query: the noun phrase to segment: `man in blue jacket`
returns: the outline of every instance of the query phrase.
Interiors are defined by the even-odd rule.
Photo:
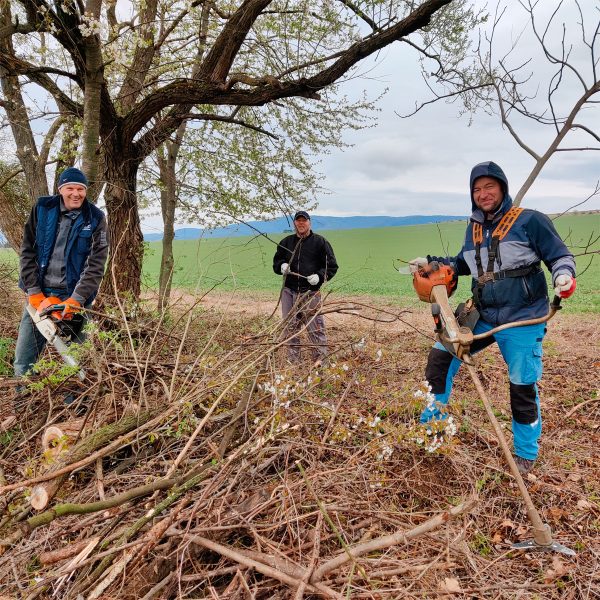
[[[85,323],[85,317],[78,313],[82,307],[87,307],[92,303],[101,282],[108,251],[107,227],[104,213],[86,199],[88,182],[84,172],[71,166],[61,173],[58,182],[58,195],[39,198],[30,215],[25,227],[20,256],[20,286],[27,294],[27,301],[39,312],[54,304],[65,304],[65,310],[55,316],[67,322],[73,341],[82,341],[82,329]],[[16,346],[14,368],[15,376],[22,377],[30,370],[44,348],[46,340],[37,330],[28,313],[24,309]]]
[[[444,258],[430,256],[410,261],[413,268],[434,260],[450,264],[458,275],[471,275],[473,300],[481,316],[474,329],[475,334],[483,333],[499,325],[541,317],[547,315],[549,302],[546,279],[541,267],[542,261],[551,273],[555,293],[564,299],[570,297],[576,288],[574,257],[560,238],[549,218],[540,212],[513,207],[505,174],[495,162],[484,162],[473,167],[470,178],[472,212],[463,247],[457,256]],[[537,383],[542,376],[542,341],[546,331],[545,323],[506,329],[472,346],[473,353],[496,342],[508,367],[515,459],[521,472],[526,473],[532,469],[537,456],[542,423]],[[447,404],[452,388],[452,382],[461,362],[437,342],[429,353],[426,376],[436,401],[425,409],[420,417],[423,424],[446,416],[442,406]]]

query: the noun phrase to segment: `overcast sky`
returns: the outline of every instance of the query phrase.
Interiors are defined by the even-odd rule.
[[[469,116],[460,116],[461,105],[438,102],[406,120],[396,114],[409,112],[418,101],[432,98],[418,71],[416,52],[406,45],[397,43],[378,54],[375,60],[361,64],[360,72],[364,75],[344,84],[343,91],[350,96],[360,94],[365,88],[373,99],[387,87],[389,91],[379,103],[378,123],[376,127],[346,134],[345,139],[353,147],[334,151],[323,159],[320,168],[325,177],[322,184],[330,193],[319,195],[318,214],[343,216],[354,215],[384,215],[439,214],[460,215],[469,214],[468,178],[471,167],[478,162],[494,160],[506,171],[514,195],[533,167],[534,161],[501,126],[499,116],[475,114],[469,127]],[[584,152],[562,152],[552,158],[524,199],[522,206],[549,212],[563,211],[581,201],[591,194],[600,178],[600,150]],[[534,56],[530,71],[534,71],[529,90],[538,89],[538,100],[544,104],[549,77],[553,72],[545,60],[539,60],[539,47],[529,32],[520,37],[519,50],[513,59],[513,65]],[[573,1],[567,0],[556,26],[567,20],[573,59],[589,86],[592,82],[589,53],[583,44]],[[527,19],[517,2],[512,0],[498,31],[498,38],[506,48],[522,33]],[[552,129],[522,119],[515,123],[523,140],[541,155],[554,135]],[[570,73],[564,81],[557,113],[563,114],[583,92],[581,85]],[[590,39],[600,15],[596,1],[581,0],[587,15],[585,20]],[[577,120],[600,134],[600,104]],[[569,133],[573,146],[594,145],[591,137]],[[600,194],[579,209],[600,209]],[[145,219],[144,231],[157,230],[158,219]],[[548,12],[559,4],[553,0],[538,3]],[[556,41],[560,40],[560,31],[556,28],[549,36]],[[600,40],[596,45],[596,53],[600,54]],[[560,47],[555,44],[552,49],[558,52]]]
[[[418,72],[414,53],[404,45],[396,44],[378,57],[377,66],[368,76],[376,79],[367,82],[370,89],[389,87],[389,91],[382,101],[378,127],[347,135],[354,146],[342,152],[335,152],[324,160],[325,185],[332,193],[320,199],[318,213],[335,215],[372,214],[406,215],[418,213],[467,214],[469,207],[468,180],[471,167],[478,162],[494,160],[506,171],[513,194],[517,191],[532,169],[534,161],[501,126],[498,116],[476,114],[470,127],[468,116],[459,116],[461,105],[439,102],[406,119],[399,118],[396,112],[407,114],[418,100],[431,97]],[[550,212],[562,211],[585,198],[593,191],[600,176],[600,151],[562,152],[552,158],[524,199],[522,206]],[[552,129],[522,119],[517,123],[520,136],[539,153],[543,153],[554,134]],[[507,43],[521,32],[524,16],[512,1],[512,14],[502,22],[500,39]],[[572,41],[579,44],[572,54],[590,85],[592,81],[589,59],[580,38]],[[539,99],[544,102],[549,72],[543,61],[534,64],[536,78],[540,85]],[[565,108],[584,91],[574,77],[569,76],[565,81],[569,95],[563,94]],[[593,115],[591,108],[579,120],[600,135],[600,106],[596,105]],[[538,51],[534,43],[521,37],[523,50],[514,60],[520,60],[526,50]],[[572,134],[571,140],[592,146],[592,137]],[[600,195],[581,208],[600,209]],[[596,4],[595,17],[588,25],[596,24],[600,15]],[[547,8],[558,3],[546,0]],[[352,86],[366,83],[360,80],[352,82]],[[595,2],[582,2],[592,9]]]

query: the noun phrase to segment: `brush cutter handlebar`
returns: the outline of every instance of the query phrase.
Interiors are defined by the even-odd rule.
[[[502,325],[494,328],[484,333],[478,334],[473,336],[473,340],[483,339],[491,336],[500,331],[507,329],[543,323],[549,321],[562,308],[561,303],[561,297],[555,295],[550,305],[548,314],[543,317],[521,321],[508,323]]]

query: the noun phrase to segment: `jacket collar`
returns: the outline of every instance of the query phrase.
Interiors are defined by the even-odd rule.
[[[509,194],[505,194],[502,202],[499,208],[494,215],[492,220],[492,224],[496,224],[512,206],[513,202],[511,197]],[[486,221],[485,216],[482,210],[476,207],[475,208],[470,219],[472,222],[476,222],[482,224]]]

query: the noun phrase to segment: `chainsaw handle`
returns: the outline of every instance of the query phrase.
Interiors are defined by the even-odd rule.
[[[43,317],[54,312],[62,312],[66,308],[66,304],[55,304],[47,307],[40,313],[40,317]]]

